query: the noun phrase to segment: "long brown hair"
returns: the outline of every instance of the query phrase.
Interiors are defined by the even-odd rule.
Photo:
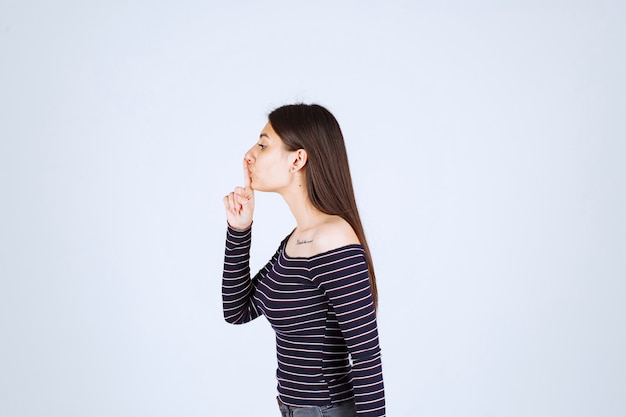
[[[317,104],[293,104],[280,107],[272,111],[268,117],[271,126],[282,140],[289,151],[300,149],[306,150],[308,157],[306,165],[306,179],[308,196],[314,207],[326,214],[338,215],[348,222],[355,232],[364,249],[369,272],[370,285],[375,308],[377,307],[378,299],[374,268],[367,242],[356,204],[343,135],[336,119],[328,110]]]

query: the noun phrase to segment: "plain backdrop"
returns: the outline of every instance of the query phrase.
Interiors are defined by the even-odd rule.
[[[626,416],[626,7],[622,1],[218,1],[0,1],[0,415],[10,417],[276,416],[274,334],[264,318],[240,327],[223,322],[220,290],[225,226],[222,197],[242,182],[242,154],[254,144],[270,110],[291,102],[321,103],[334,113],[344,130],[358,202],[376,265],[380,295],[379,323],[389,416],[547,417],[564,416]],[[257,194],[252,269],[260,269],[295,223],[279,196]]]

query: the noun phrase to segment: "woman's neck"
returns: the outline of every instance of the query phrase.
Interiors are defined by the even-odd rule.
[[[289,207],[296,221],[297,226],[296,227],[297,232],[305,232],[318,225],[322,222],[327,219],[328,215],[322,212],[318,209],[314,207],[309,198],[304,184],[300,187],[295,187],[289,192],[283,193],[282,195]]]

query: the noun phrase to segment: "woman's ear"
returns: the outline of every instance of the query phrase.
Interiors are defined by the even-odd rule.
[[[308,157],[306,150],[302,149],[299,149],[291,153],[291,162],[292,160],[290,171],[295,172],[303,168],[306,164]]]

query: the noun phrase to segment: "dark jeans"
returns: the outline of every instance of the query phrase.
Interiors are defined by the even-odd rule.
[[[280,410],[282,417],[356,417],[356,411],[354,401],[348,401],[337,404],[332,404],[327,406],[317,407],[319,406],[301,407],[293,407],[285,405],[279,400],[278,401]]]

